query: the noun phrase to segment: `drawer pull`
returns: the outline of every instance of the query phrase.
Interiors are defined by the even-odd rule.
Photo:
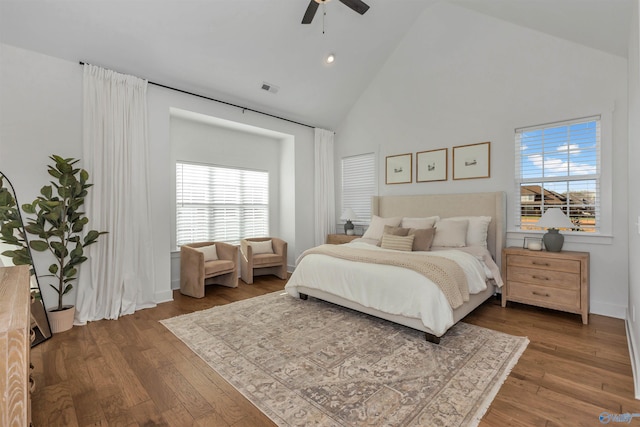
[[[532,261],[533,266],[534,265],[541,266],[546,266],[546,267],[550,266],[550,264],[546,262],[542,262]]]
[[[546,293],[536,292],[538,291],[532,291],[532,294],[537,296],[550,297],[550,294]]]
[[[549,280],[549,278],[548,277],[533,275],[532,277],[533,279],[544,280]]]

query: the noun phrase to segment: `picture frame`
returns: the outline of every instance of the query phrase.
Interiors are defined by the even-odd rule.
[[[445,181],[448,179],[448,151],[447,147],[442,149],[430,150],[416,153],[416,182],[422,182]]]
[[[386,163],[385,184],[398,184],[411,183],[413,174],[412,167],[413,155],[411,153],[389,156],[386,157]]]
[[[459,146],[453,146],[453,180],[469,179],[490,178],[490,142],[479,143]]]

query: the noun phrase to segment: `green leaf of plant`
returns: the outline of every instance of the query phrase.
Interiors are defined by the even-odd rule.
[[[40,192],[45,198],[50,199],[52,196],[52,187],[50,186],[43,186],[40,191]]]
[[[72,284],[68,284],[64,289],[63,295],[67,293],[73,289],[73,285]]]
[[[56,292],[56,293],[60,294],[60,290],[56,287],[53,285],[49,284],[50,287],[53,288]]]
[[[28,214],[35,214],[35,209],[33,205],[31,204],[23,204],[22,207],[23,211]]]
[[[33,249],[39,252],[41,252],[45,251],[49,249],[49,245],[46,241],[40,240],[33,240],[29,242],[29,246]]]
[[[57,273],[59,268],[57,264],[51,264],[49,267],[49,272],[53,274],[54,276]]]

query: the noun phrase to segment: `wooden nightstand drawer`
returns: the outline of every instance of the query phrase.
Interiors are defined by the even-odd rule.
[[[508,262],[509,266],[529,267],[539,269],[544,269],[560,271],[565,271],[571,273],[580,274],[580,261],[575,260],[557,259],[546,257],[536,257],[536,255],[527,256],[521,255],[512,255],[508,257]]]
[[[574,273],[569,273],[561,271],[549,270],[535,268],[515,267],[509,267],[507,271],[507,280],[512,281],[529,283],[541,286],[550,286],[560,288],[578,290],[580,289],[580,284],[579,275]]]
[[[507,297],[511,300],[530,304],[535,303],[541,306],[568,311],[576,312],[580,310],[580,293],[579,289],[575,290],[562,289],[517,282],[510,282],[509,284]]]

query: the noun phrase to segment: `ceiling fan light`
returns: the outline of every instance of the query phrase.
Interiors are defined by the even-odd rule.
[[[329,64],[333,63],[335,60],[335,55],[331,53],[331,54],[328,55],[325,60],[326,63]]]

